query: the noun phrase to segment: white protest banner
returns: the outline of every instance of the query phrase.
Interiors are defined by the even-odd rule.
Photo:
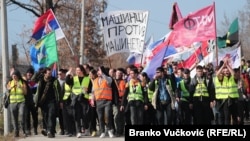
[[[101,24],[103,28],[104,38],[104,47],[108,56],[110,56],[117,53],[126,52],[133,52],[141,54],[143,53],[143,49],[145,42],[145,38],[147,26],[148,16],[148,11],[138,10],[126,10],[122,11],[114,11],[103,13],[101,15]]]

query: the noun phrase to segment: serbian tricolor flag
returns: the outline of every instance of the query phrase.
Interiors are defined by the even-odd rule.
[[[172,55],[176,53],[177,53],[177,51],[175,47],[167,44],[169,43],[164,40],[168,40],[169,36],[170,34],[171,36],[171,30],[169,33],[159,40],[154,43],[151,44],[149,48],[152,48],[151,52],[148,57],[149,61],[148,62],[143,70],[144,73],[145,71],[148,75],[150,79],[153,79],[153,77],[157,68],[158,67],[162,66],[163,61],[164,57]]]
[[[191,56],[184,61],[180,63],[178,67],[189,68],[191,70],[193,69],[196,64],[197,62],[197,64],[204,59],[204,57],[208,55],[208,43],[207,41],[203,41],[202,43],[201,41],[201,46],[199,46]]]
[[[34,26],[32,34],[32,38],[36,39],[34,40],[38,40],[40,39],[44,36],[52,31],[55,31],[56,36],[56,40],[58,40],[64,38],[65,36],[55,16],[52,10],[50,8],[49,10],[38,18],[35,23]]]

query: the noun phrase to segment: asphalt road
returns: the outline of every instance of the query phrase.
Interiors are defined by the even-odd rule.
[[[81,140],[94,141],[101,141],[99,140],[108,141],[125,141],[125,137],[123,136],[124,137],[119,137],[109,138],[109,137],[107,134],[105,138],[99,138],[99,136],[94,137],[88,136],[84,136],[80,138],[75,137],[77,136],[69,137],[65,135],[60,135],[56,134],[55,138],[49,138],[45,136],[44,136],[40,133],[37,135],[32,135],[27,137],[23,137],[20,133],[20,137],[18,138],[12,138],[14,139],[10,141],[49,141],[53,140],[68,141],[77,141]],[[248,125],[246,126],[247,128],[250,124],[250,120],[247,121],[246,120],[244,125]]]
[[[34,135],[27,137],[20,137],[13,140],[16,141],[52,141],[50,140],[56,141],[54,140],[63,141],[77,141],[81,140],[94,141],[101,141],[99,140],[108,141],[123,141],[125,140],[124,137],[118,137],[110,138],[107,136],[104,138],[99,138],[99,136],[95,137],[88,136],[84,136],[81,138],[73,137],[69,137],[62,135],[56,135],[56,137],[54,138],[49,138],[44,136],[40,134],[38,135]]]

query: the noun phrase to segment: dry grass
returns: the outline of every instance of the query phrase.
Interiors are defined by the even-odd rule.
[[[18,138],[14,138],[13,133],[9,133],[8,135],[4,136],[4,117],[3,112],[4,114],[4,109],[1,103],[0,104],[0,141],[17,141],[18,139]],[[38,134],[40,134],[42,129],[42,118],[40,109],[39,108],[38,115],[39,115],[38,118]],[[59,130],[59,126],[57,122],[57,127],[56,125],[57,130]],[[19,138],[24,138],[22,136],[22,135],[21,133]]]
[[[4,112],[2,105],[0,107],[1,111],[0,109],[0,140],[3,141],[15,141],[15,139],[14,139],[12,134],[7,134],[9,135],[4,136],[4,121],[3,110]]]
[[[13,133],[10,133],[4,136],[4,113],[3,115],[4,111],[4,110],[2,106],[0,106],[0,141],[17,141],[18,139],[19,138],[14,138]],[[19,137],[22,138],[22,135]]]
[[[4,136],[3,135],[4,133],[4,120],[3,116],[4,118],[3,113],[3,109],[1,105],[0,108],[1,109],[0,112],[0,137]],[[0,139],[1,139],[2,138],[0,138]]]
[[[14,138],[13,135],[11,135],[11,134],[6,136],[0,135],[0,140],[3,141],[14,141],[18,140]]]

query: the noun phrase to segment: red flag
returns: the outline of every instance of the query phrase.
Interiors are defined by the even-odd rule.
[[[214,39],[216,39],[216,24],[215,19],[216,21],[215,14],[215,4],[208,6],[188,15],[187,17],[183,18],[174,25],[174,27],[173,31],[171,35],[170,45],[174,45],[175,47],[184,46],[190,46],[192,43],[200,41],[204,41]]]
[[[180,65],[184,68],[188,68],[192,69],[195,64],[197,61],[197,56],[196,51],[195,53],[191,55],[188,59],[182,62],[180,62],[182,63],[178,65]]]
[[[182,19],[182,15],[178,6],[177,2],[176,1],[173,5],[173,7],[170,21],[169,26],[170,29],[173,29],[173,27],[175,24],[176,23],[181,19]]]
[[[195,64],[200,62],[205,57],[208,55],[208,43],[207,41],[203,41],[200,47],[198,47],[194,53],[186,60],[181,63],[180,65],[185,68],[189,68],[192,69],[195,65]]]

